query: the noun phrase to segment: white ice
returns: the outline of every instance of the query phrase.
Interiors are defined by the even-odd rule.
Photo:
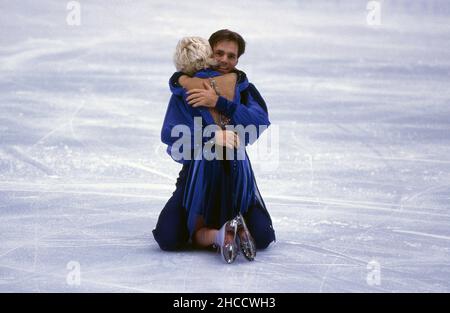
[[[419,1],[394,0],[382,2],[380,25],[367,25],[367,1],[121,1],[82,1],[80,26],[68,26],[66,1],[23,1],[2,1],[0,15],[0,292],[319,292],[450,292],[450,51],[450,5],[445,0]],[[273,128],[279,128],[278,154],[269,163],[252,159],[259,187],[273,219],[278,242],[258,254],[255,262],[240,258],[232,265],[224,265],[217,254],[207,251],[164,252],[159,249],[151,233],[159,214],[174,189],[180,165],[171,160],[160,141],[160,129],[170,94],[167,82],[174,69],[171,59],[177,40],[186,35],[208,36],[222,27],[236,30],[246,38],[248,46],[238,65],[266,98]]]

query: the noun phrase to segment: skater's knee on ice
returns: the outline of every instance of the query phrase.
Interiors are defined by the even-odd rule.
[[[153,229],[153,235],[161,250],[168,251],[176,251],[182,249],[186,244],[188,240],[187,235],[174,233],[175,232],[162,234],[157,230],[159,229],[155,229],[154,231]]]
[[[267,248],[274,240],[275,239],[272,239],[264,238],[264,240],[260,239],[259,240],[255,240],[255,244],[257,249],[259,250],[263,250]]]
[[[253,235],[255,242],[256,247],[258,250],[262,250],[267,248],[270,244],[271,243],[275,241],[275,233],[272,226],[270,225],[271,226],[264,228],[266,229],[260,229],[256,232]]]

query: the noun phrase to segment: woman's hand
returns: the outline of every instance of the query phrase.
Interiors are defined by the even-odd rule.
[[[215,107],[218,99],[218,97],[215,91],[208,83],[204,82],[203,83],[203,87],[204,85],[205,89],[193,89],[188,91],[187,94],[189,95],[187,98],[187,102],[193,107],[197,107],[201,106],[213,108]]]
[[[221,130],[215,133],[215,143],[220,146],[224,146],[230,149],[237,148],[238,148],[240,144],[240,140],[239,137],[235,132],[227,130]]]

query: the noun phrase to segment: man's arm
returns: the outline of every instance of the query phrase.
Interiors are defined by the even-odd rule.
[[[217,97],[214,90],[208,86],[204,88],[195,87],[188,92],[189,96],[187,98],[188,103],[194,107],[202,106],[209,108],[215,108],[232,120],[236,124],[240,124],[245,127],[249,125],[264,125],[269,126],[268,112],[266,103],[254,85],[248,82],[248,87],[241,93],[246,95],[245,99],[241,95],[241,103],[235,103],[226,95]],[[191,78],[180,72],[174,74],[171,79],[171,84],[186,85],[194,85],[195,78]],[[234,72],[226,75],[233,79],[233,85],[245,82],[247,78],[245,73],[239,70],[235,70]],[[224,77],[216,77],[217,81]]]
[[[256,129],[256,136],[255,140],[258,139],[265,129],[269,127],[270,123],[268,115],[267,106],[264,100],[256,88],[253,84],[249,84],[248,88],[241,93],[241,103],[237,103],[227,100],[220,96],[216,104],[216,108],[231,119],[232,124],[237,125],[242,125],[246,127],[250,125],[254,125]],[[245,141],[245,145],[253,143],[246,135]]]
[[[231,118],[234,124],[239,124],[244,126],[253,125],[257,126],[260,125],[270,126],[270,122],[268,116],[267,105],[253,84],[249,84],[248,88],[243,92],[247,92],[247,99],[241,99],[241,103],[237,103],[228,100],[220,96],[216,104],[216,108],[222,113]]]
[[[246,130],[248,126],[254,126],[256,129],[256,140],[261,134],[270,124],[267,108],[264,100],[255,87],[251,83],[241,94],[241,95],[245,95],[245,99],[241,96],[241,103],[237,103],[229,100],[221,96],[216,96],[213,89],[209,87],[209,88],[205,90],[195,89],[191,90],[187,99],[188,103],[194,107],[202,106],[207,107],[215,107],[220,112],[231,119],[230,124],[237,125],[242,125]],[[245,146],[252,142],[246,138],[245,141]]]
[[[270,124],[267,107],[266,103],[254,85],[248,82],[248,86],[241,94],[241,103],[237,103],[229,100],[224,97],[217,97],[214,90],[208,86],[204,89],[194,89],[187,93],[190,95],[187,98],[188,103],[194,107],[205,106],[203,107],[211,108],[215,107],[224,115],[231,119],[231,124],[237,125],[241,125],[244,127],[251,125],[255,125],[257,132],[256,140],[261,134]],[[234,72],[237,74],[237,84],[247,81],[245,73],[238,70]],[[179,84],[178,80],[184,73],[179,74],[175,73],[172,77],[171,82]],[[253,143],[246,139],[244,144]]]

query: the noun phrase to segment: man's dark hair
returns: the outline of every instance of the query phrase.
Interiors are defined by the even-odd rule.
[[[245,46],[246,44],[244,40],[241,35],[237,33],[227,29],[224,29],[217,31],[210,36],[209,41],[211,48],[214,49],[214,46],[218,43],[225,40],[226,41],[235,41],[238,46],[238,59],[245,51]]]

